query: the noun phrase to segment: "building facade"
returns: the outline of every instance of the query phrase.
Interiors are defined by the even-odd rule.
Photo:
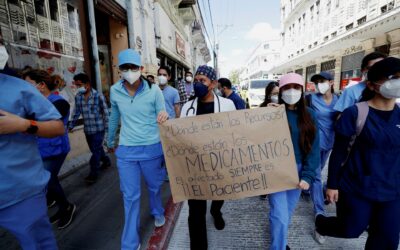
[[[142,55],[143,73],[155,75],[159,65],[165,65],[171,67],[173,74],[173,80],[183,76],[185,70],[193,71],[199,64],[206,64],[211,58],[204,37],[204,29],[196,0],[89,0],[85,1],[75,0],[0,0],[0,32],[10,56],[8,63],[9,67],[19,70],[29,67],[43,69],[52,74],[58,74],[65,80],[65,86],[60,93],[70,102],[72,111],[74,104],[74,99],[76,92],[73,82],[73,76],[78,73],[85,72],[90,76],[93,87],[99,91],[108,99],[110,86],[121,78],[118,69],[118,52],[124,49],[132,48],[138,51]],[[77,131],[70,135],[71,146],[72,150],[68,157],[70,159],[89,151],[84,141],[83,129],[79,126]]]
[[[242,84],[247,82],[251,79],[278,79],[279,75],[275,74],[270,71],[280,59],[281,50],[280,50],[281,44],[279,40],[272,40],[270,41],[265,41],[261,43],[255,48],[246,61],[245,66],[242,70],[239,76],[239,79]]]
[[[276,73],[297,72],[305,77],[307,90],[311,92],[315,88],[310,81],[311,76],[320,71],[330,71],[335,77],[335,89],[340,90],[346,87],[350,81],[357,81],[361,79],[360,65],[363,57],[370,52],[377,51],[383,52],[393,56],[400,56],[400,0],[307,0],[281,0],[281,31],[282,53],[280,63],[271,70]]]

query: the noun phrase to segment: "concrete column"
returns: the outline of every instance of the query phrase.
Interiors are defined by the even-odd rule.
[[[387,33],[388,40],[390,43],[390,51],[389,55],[392,56],[396,57],[400,57],[400,29],[396,29]]]

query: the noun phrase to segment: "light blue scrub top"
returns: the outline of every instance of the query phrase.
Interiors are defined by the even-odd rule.
[[[43,192],[48,182],[50,175],[44,168],[37,144],[36,136],[22,133],[15,133],[13,134],[0,135],[0,209],[8,207]],[[9,76],[4,74],[0,74],[0,109],[27,119],[42,121],[56,120],[61,118],[61,116],[53,104],[44,97],[37,89],[21,79]]]
[[[109,121],[109,130],[107,144],[110,147],[114,147],[115,135],[120,119],[121,121],[121,130],[119,140],[119,146],[116,153],[117,157],[128,158],[132,160],[150,160],[159,157],[163,155],[160,139],[157,118],[159,112],[165,110],[164,98],[160,88],[156,85],[149,86],[148,82],[142,78],[142,82],[134,96],[130,96],[123,84],[122,80],[114,84],[111,88],[110,96],[111,106],[111,113]]]
[[[335,132],[334,134],[336,115],[336,111],[333,109],[338,100],[338,96],[334,95],[332,101],[328,106],[323,99],[323,95],[319,94],[313,94],[311,97],[312,99],[310,108],[313,109],[317,117],[320,139],[320,148],[324,150],[329,150],[333,148],[334,138]]]
[[[164,97],[166,110],[169,116],[169,119],[174,119],[176,118],[176,114],[174,106],[180,103],[180,98],[178,90],[170,86],[165,86],[165,87],[162,91]]]
[[[352,86],[344,90],[342,94],[339,98],[335,106],[334,107],[335,110],[339,112],[343,112],[348,107],[352,106],[360,100],[363,91],[366,87],[366,83],[364,82],[359,82],[359,83]]]

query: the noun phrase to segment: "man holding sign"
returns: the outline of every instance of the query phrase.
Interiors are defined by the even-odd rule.
[[[213,91],[217,83],[216,73],[213,68],[205,65],[199,67],[195,75],[194,84],[195,99],[186,103],[182,108],[181,117],[185,117],[236,110],[234,103],[231,100],[215,95]],[[206,218],[207,200],[188,200],[189,210],[189,216],[188,220],[189,226],[190,243],[191,249],[207,249],[208,245],[207,239]],[[222,230],[225,226],[221,211],[224,201],[222,200],[216,201],[215,199],[212,203],[210,212],[214,219],[214,224],[217,230]]]

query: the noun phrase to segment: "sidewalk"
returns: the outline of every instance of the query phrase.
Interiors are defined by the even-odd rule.
[[[210,250],[225,249],[233,250],[252,249],[268,249],[270,243],[268,214],[269,210],[268,200],[261,201],[257,196],[235,201],[226,201],[222,209],[226,225],[225,230],[219,231],[214,228],[212,216],[207,212],[207,220],[208,242]],[[364,249],[366,238],[365,232],[359,239],[343,239],[327,238],[326,242],[322,245],[315,242],[312,235],[314,228],[314,217],[313,213],[312,202],[307,202],[301,199],[295,211],[289,231],[288,243],[291,249],[344,249],[359,250]],[[168,248],[170,250],[180,250],[189,249],[189,235],[187,222],[188,214],[188,209],[187,202],[185,202],[177,222],[171,239]],[[333,215],[335,210],[334,205],[327,206],[328,213]],[[208,202],[208,211],[210,207],[210,202]]]

